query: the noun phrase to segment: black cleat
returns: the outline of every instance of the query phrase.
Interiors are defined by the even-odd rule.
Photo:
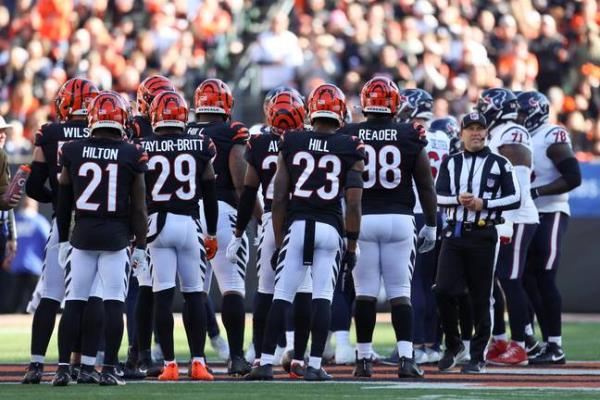
[[[398,368],[398,378],[423,378],[424,374],[423,370],[418,366],[413,358],[401,357],[399,361]]]
[[[533,335],[527,335],[525,339],[525,349],[529,358],[533,358],[537,357],[542,353],[543,353],[545,347],[544,344],[537,341]]]
[[[244,379],[250,381],[269,380],[273,380],[273,370],[271,364],[267,364],[261,366],[261,365],[251,368],[251,371],[245,375]]]
[[[115,367],[108,367],[104,366],[102,371],[100,375],[99,386],[121,386],[126,384],[122,376],[120,375]]]
[[[78,384],[98,384],[100,380],[100,375],[93,366],[87,366],[83,365],[81,369],[78,376],[77,381]]]
[[[332,376],[327,373],[322,367],[318,369],[313,367],[307,366],[305,371],[304,374],[304,380],[307,381],[328,381],[332,380]]]
[[[81,363],[75,363],[77,364],[72,364],[70,367],[70,373],[71,379],[73,382],[77,381],[81,367]]]
[[[52,385],[55,386],[66,386],[70,384],[71,382],[71,376],[69,366],[65,365],[59,365],[59,366],[52,381]]]
[[[456,352],[446,349],[442,357],[438,363],[438,369],[441,371],[446,371],[452,369],[456,365],[457,361],[456,356],[464,350],[464,346],[461,342],[460,348]]]
[[[252,369],[252,365],[248,362],[241,356],[233,356],[230,360],[228,364],[228,374],[235,376],[243,376],[249,374]]]
[[[561,346],[553,342],[549,342],[546,346],[542,353],[535,357],[529,357],[529,365],[554,364],[566,364],[566,359],[565,354]]]
[[[302,379],[304,378],[305,370],[304,364],[298,361],[292,360],[291,365],[290,363],[289,377],[293,379]]]
[[[482,361],[471,360],[461,368],[461,373],[466,374],[476,374],[485,373],[485,369],[486,363]]]
[[[373,361],[372,357],[370,358],[356,359],[355,366],[353,373],[353,377],[365,377],[370,378],[373,373]]]
[[[26,373],[22,379],[21,383],[26,384],[39,384],[42,378],[43,374],[43,363],[31,362],[28,367]]]
[[[124,364],[123,371],[123,378],[127,380],[140,380],[146,378],[146,370],[142,370],[139,368],[134,364],[132,364],[128,361]]]

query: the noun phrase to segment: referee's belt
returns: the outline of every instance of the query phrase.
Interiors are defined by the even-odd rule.
[[[490,227],[494,227],[495,225],[504,223],[504,220],[498,221],[493,221],[491,220],[489,221],[481,219],[476,222],[471,222],[467,221],[465,222],[447,221],[448,225],[453,228],[458,224],[462,224],[462,231],[468,231],[486,229]]]

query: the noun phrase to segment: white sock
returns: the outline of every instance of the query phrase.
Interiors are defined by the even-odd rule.
[[[321,367],[322,358],[320,357],[316,357],[310,356],[309,359],[308,365],[313,368],[318,369],[322,368]]]
[[[506,333],[504,333],[500,335],[493,335],[493,339],[496,341],[508,341],[508,338]]]
[[[192,360],[192,362],[196,362],[196,361],[200,362],[200,364],[204,366],[206,365],[205,362],[205,358],[203,357],[193,357]]]
[[[525,342],[523,341],[516,341],[515,343],[522,348],[525,349]]]
[[[530,323],[525,326],[525,331],[526,335],[531,336],[534,334],[532,324]]]
[[[165,366],[168,366],[172,364],[176,364],[176,361],[175,360],[171,360],[169,361],[165,360],[164,363]]]
[[[371,358],[372,352],[373,352],[372,343],[357,343],[356,347],[357,349],[357,358],[360,359],[367,359]]]
[[[81,357],[81,364],[83,365],[90,366],[94,366],[96,362],[96,357],[92,357],[83,355]]]
[[[294,344],[294,331],[286,331],[285,335],[286,337],[286,348],[293,348]]]
[[[562,336],[549,336],[548,338],[548,342],[557,344],[558,346],[562,346]]]
[[[406,341],[397,341],[397,346],[399,357],[413,358],[413,346],[412,342]]]
[[[336,346],[345,345],[350,345],[350,332],[348,331],[336,331],[335,334],[336,342]]]
[[[275,355],[271,354],[262,353],[261,356],[260,360],[260,364],[261,366],[265,365],[270,364],[272,365],[274,362],[274,356]]]
[[[34,363],[39,363],[43,364],[45,361],[45,356],[41,355],[31,355],[31,362]]]

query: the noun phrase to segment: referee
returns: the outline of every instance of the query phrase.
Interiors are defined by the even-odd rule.
[[[463,116],[460,135],[464,145],[464,151],[451,156],[442,163],[436,184],[438,205],[447,211],[447,226],[443,232],[435,289],[441,323],[445,336],[446,350],[437,367],[443,371],[452,368],[456,363],[456,355],[464,349],[459,333],[457,296],[468,292],[472,303],[475,332],[470,345],[471,361],[462,368],[462,373],[480,373],[485,366],[484,354],[491,332],[490,303],[498,241],[495,225],[502,223],[501,211],[519,208],[520,201],[519,187],[511,164],[506,158],[492,153],[485,144],[487,133],[485,116],[475,112]]]

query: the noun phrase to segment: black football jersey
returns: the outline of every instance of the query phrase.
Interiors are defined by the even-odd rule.
[[[135,175],[147,171],[147,155],[140,147],[125,141],[91,137],[87,139],[66,143],[61,149],[61,163],[67,170],[73,186],[75,219],[75,225],[71,239],[71,244],[78,249],[115,251],[127,247],[130,236],[130,194]]]
[[[133,117],[132,131],[129,135],[131,139],[139,139],[143,138],[152,137],[154,134],[150,121],[147,117],[141,115],[137,115]]]
[[[247,143],[245,158],[248,163],[255,169],[260,179],[264,203],[264,212],[270,212],[273,196],[273,180],[277,167],[277,162],[279,147],[280,136],[276,134],[268,132],[252,135]]]
[[[90,132],[88,128],[87,121],[67,121],[59,123],[49,123],[45,124],[36,132],[35,139],[35,145],[41,147],[44,156],[49,168],[49,182],[52,194],[52,199],[53,207],[56,207],[58,195],[58,177],[60,173],[58,154],[64,143],[74,140],[84,139],[90,136]]]
[[[210,138],[204,135],[193,136],[175,133],[177,134],[158,135],[140,140],[139,143],[148,155],[148,170],[145,175],[147,201],[149,214],[157,212],[167,212],[199,218],[198,203],[202,196],[201,189],[201,177],[207,165],[215,154],[215,147]]]
[[[412,215],[415,202],[415,197],[413,189],[413,175],[414,167],[417,156],[426,145],[426,141],[419,138],[419,133],[412,124],[397,123],[392,121],[365,121],[360,123],[348,124],[339,131],[341,133],[360,138],[364,142],[366,155],[365,168],[363,173],[364,187],[362,199],[362,214],[407,214]]]
[[[338,229],[342,234],[343,230],[342,201],[347,173],[357,161],[364,159],[364,144],[356,137],[335,133],[331,134],[302,130],[288,132],[283,136],[280,145],[280,151],[285,160],[290,176],[291,195],[288,210],[289,223],[295,220],[313,220],[330,224]]]
[[[213,161],[213,166],[216,176],[216,187],[218,200],[226,202],[237,209],[237,198],[229,167],[229,157],[231,149],[235,145],[245,145],[249,137],[249,132],[246,126],[240,122],[225,122],[197,123],[193,122],[188,124],[185,132],[191,135],[196,135],[201,134],[209,137],[213,142],[216,148],[216,156]]]

